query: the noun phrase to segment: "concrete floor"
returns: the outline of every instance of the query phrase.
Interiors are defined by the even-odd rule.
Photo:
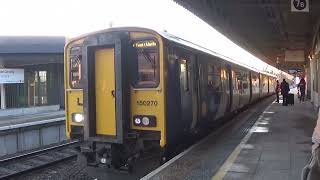
[[[308,162],[311,155],[311,138],[314,127],[316,123],[316,113],[313,109],[312,105],[309,101],[300,103],[295,99],[295,106],[284,106],[273,102],[274,98],[269,98],[263,102],[257,104],[239,115],[231,126],[226,128],[221,132],[218,135],[214,133],[176,160],[171,162],[149,174],[145,179],[198,179],[251,180],[296,180],[300,179],[301,170]]]
[[[0,117],[0,127],[13,125],[27,123],[39,121],[48,120],[57,118],[61,118],[65,117],[65,111],[61,110],[57,111],[49,112],[43,112],[34,114],[22,115],[10,116]]]
[[[309,102],[305,102],[299,103],[297,99],[294,106],[282,106],[281,104],[273,103],[263,114],[261,119],[256,125],[257,128],[251,136],[235,161],[225,175],[224,180],[238,179],[271,180],[301,180],[301,170],[309,161],[311,154],[311,137],[316,121],[316,114],[311,103]]]

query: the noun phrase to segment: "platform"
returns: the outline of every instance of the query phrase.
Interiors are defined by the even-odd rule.
[[[60,120],[64,120],[65,116],[65,111],[61,110],[57,111],[47,112],[35,113],[37,114],[20,115],[15,115],[17,116],[12,115],[8,116],[4,116],[0,117],[0,130],[1,130],[6,127],[24,124],[29,123],[34,123],[47,120],[51,120],[55,119]]]
[[[302,168],[307,164],[311,155],[311,137],[316,121],[317,114],[312,105],[309,101],[299,103],[296,97],[294,106],[284,106],[274,102],[274,97],[266,99],[264,102],[257,104],[235,118],[233,125],[227,126],[218,132],[213,133],[203,140],[182,153],[159,168],[150,173],[142,179],[166,180],[175,179],[211,179],[216,180],[220,179],[229,180],[233,179],[240,180],[299,180]]]
[[[64,141],[66,140],[65,125],[65,112],[60,110],[58,111],[44,112],[40,112],[33,114],[17,115],[3,116],[0,117],[0,159],[5,158],[14,154],[32,150]]]

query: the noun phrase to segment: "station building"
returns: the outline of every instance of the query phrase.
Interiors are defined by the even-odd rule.
[[[1,101],[1,109],[25,108],[34,107],[40,107],[55,105],[59,107],[59,109],[64,109],[64,91],[63,78],[64,74],[63,65],[63,57],[65,38],[63,37],[46,37],[38,36],[34,37],[30,36],[2,36],[0,39],[0,79]]]

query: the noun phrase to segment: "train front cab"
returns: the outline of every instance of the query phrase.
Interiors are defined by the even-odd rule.
[[[162,148],[166,145],[165,116],[165,94],[163,50],[162,38],[158,35],[152,32],[146,32],[135,29],[130,31],[128,30],[118,30],[118,29],[90,34],[81,38],[82,43],[80,47],[79,56],[81,56],[81,85],[83,89],[83,107],[84,141],[81,147],[82,159],[87,165],[94,166],[104,166],[118,168],[129,166],[136,157],[146,148],[156,146]],[[69,52],[78,45],[76,40],[67,45],[66,51]]]
[[[82,140],[84,132],[83,129],[83,90],[80,83],[81,75],[81,59],[82,57],[81,52],[81,48],[82,40],[72,42],[72,46],[65,46],[64,63],[65,78],[64,81],[65,90],[66,122],[66,134],[68,139],[75,139]]]

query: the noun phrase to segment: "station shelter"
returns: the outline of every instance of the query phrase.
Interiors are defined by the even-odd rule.
[[[1,109],[23,108],[44,106],[57,105],[60,109],[64,109],[64,91],[63,78],[64,74],[63,65],[63,57],[65,38],[63,37],[25,36],[2,36],[0,39],[0,79],[1,101]]]

